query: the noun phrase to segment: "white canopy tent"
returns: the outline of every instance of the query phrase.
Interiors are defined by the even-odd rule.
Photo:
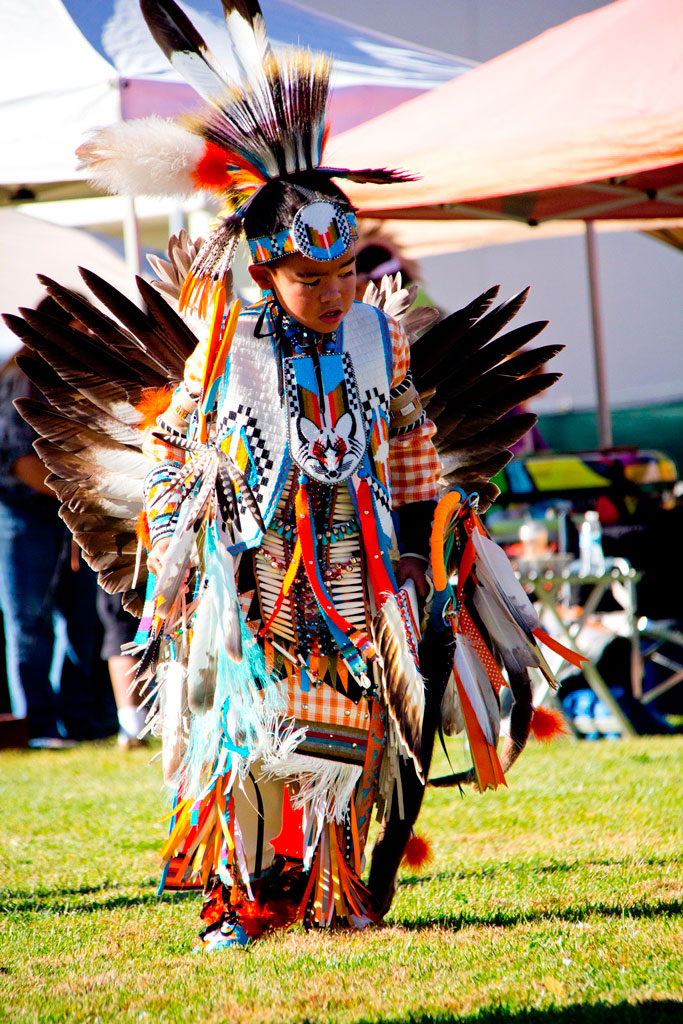
[[[37,271],[55,279],[61,283],[84,293],[86,289],[78,273],[78,266],[83,265],[95,271],[131,298],[135,298],[135,286],[125,262],[113,250],[109,245],[80,230],[51,224],[10,209],[0,209],[0,313],[16,313],[19,307],[34,307],[46,293],[36,276]],[[19,340],[0,320],[0,364],[20,346]]]
[[[77,169],[74,152],[88,129],[126,119],[156,114],[169,116],[198,105],[198,97],[173,70],[151,36],[135,0],[24,0],[0,5],[0,204],[28,198],[56,199],[88,194],[83,172]],[[263,0],[262,7],[274,46],[295,45],[302,39],[308,47],[333,54],[335,64],[331,110],[332,131],[336,134],[469,70],[474,63],[421,48],[306,10],[290,0]],[[181,5],[228,71],[234,65],[218,0],[195,0]]]

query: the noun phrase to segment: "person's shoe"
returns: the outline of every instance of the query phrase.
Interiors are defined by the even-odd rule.
[[[251,944],[251,940],[241,925],[225,922],[218,928],[212,929],[202,937],[202,945],[195,948],[192,952],[212,952],[232,947],[239,948],[245,948]]]
[[[117,740],[118,747],[123,750],[130,750],[148,746],[148,742],[146,738],[142,738],[128,734],[125,730],[121,729],[118,733]]]
[[[70,749],[78,746],[77,741],[70,739],[59,737],[36,737],[28,740],[28,744],[31,749],[42,749],[53,750]]]

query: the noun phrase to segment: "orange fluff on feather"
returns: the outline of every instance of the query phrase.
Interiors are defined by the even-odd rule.
[[[142,415],[144,421],[139,425],[145,428],[150,428],[156,426],[158,417],[168,409],[172,398],[174,389],[169,386],[163,386],[157,389],[152,388],[145,389],[142,393],[140,400],[136,406],[137,411]]]
[[[531,733],[538,741],[547,742],[559,735],[567,734],[568,730],[562,714],[558,711],[541,707],[537,707],[534,711],[531,723]]]
[[[148,552],[151,548],[151,540],[148,522],[145,509],[141,509],[136,524],[136,536]]]
[[[432,854],[431,847],[429,841],[420,836],[413,834],[406,844],[403,856],[403,860],[411,867],[417,868],[422,866],[431,860]]]

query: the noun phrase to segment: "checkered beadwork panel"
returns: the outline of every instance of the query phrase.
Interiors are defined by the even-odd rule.
[[[343,368],[347,382],[353,382],[353,384],[348,386],[348,394],[347,394],[349,409],[352,411],[360,410],[361,406],[358,390],[356,376],[353,362],[350,352],[344,351],[341,355]]]
[[[386,412],[388,408],[388,395],[374,386],[365,391],[362,401],[362,408],[367,418],[370,419],[374,410],[382,409]]]
[[[391,501],[389,493],[382,485],[379,481],[371,477],[370,483],[376,502],[380,509],[380,515],[385,522],[387,517],[391,515]]]
[[[292,359],[283,359],[283,375],[285,379],[285,395],[287,402],[287,409],[297,409],[298,399],[296,381],[296,376],[292,363]]]
[[[271,478],[274,462],[256,418],[251,407],[240,404],[234,409],[230,409],[222,416],[217,428],[217,434],[219,438],[225,436],[236,428],[242,430],[247,440],[250,455],[256,472],[250,480],[250,485],[256,497],[260,501],[266,486]]]

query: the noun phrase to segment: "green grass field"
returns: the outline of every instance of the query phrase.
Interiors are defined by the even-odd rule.
[[[566,739],[547,747],[532,745],[510,773],[510,790],[482,795],[432,789],[427,796],[418,831],[432,841],[433,861],[417,873],[405,871],[386,927],[361,934],[307,934],[300,931],[265,938],[246,951],[192,955],[198,925],[197,895],[156,896],[167,797],[161,789],[159,765],[148,766],[149,752],[120,753],[112,744],[90,744],[65,752],[5,752],[0,755],[0,1021],[247,1022],[490,1022],[516,1024],[628,1024],[683,1020],[683,817],[680,790],[683,773],[683,736],[582,744]]]

